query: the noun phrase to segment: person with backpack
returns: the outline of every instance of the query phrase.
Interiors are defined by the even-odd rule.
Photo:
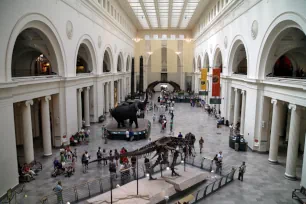
[[[112,178],[115,178],[113,177],[117,178],[116,169],[116,164],[111,160],[109,163],[109,171]]]
[[[99,164],[101,164],[102,156],[101,146],[100,148],[99,146],[97,153],[97,159],[99,160],[98,163]]]

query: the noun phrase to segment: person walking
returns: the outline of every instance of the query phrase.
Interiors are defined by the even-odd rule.
[[[101,164],[102,156],[101,146],[100,148],[99,146],[97,153],[97,159],[99,160],[98,163],[99,164]]]
[[[240,167],[239,166],[239,171],[238,180],[239,180],[243,181],[243,177],[246,170],[246,166],[244,161]]]
[[[202,152],[204,141],[205,140],[201,137],[199,141],[200,151],[201,154]]]
[[[107,154],[105,149],[103,149],[102,154],[102,158],[104,166],[107,165],[107,158],[106,160]]]
[[[63,200],[62,193],[63,190],[61,181],[58,181],[57,185],[53,188],[53,190],[57,196],[57,203],[59,204],[63,204]]]
[[[173,130],[173,120],[171,120],[170,123],[170,134],[172,134]]]
[[[129,129],[127,129],[126,132],[126,138],[128,142],[129,139]]]

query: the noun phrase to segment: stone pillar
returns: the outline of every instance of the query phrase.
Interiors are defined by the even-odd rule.
[[[114,81],[110,81],[109,83],[110,83],[109,90],[109,94],[110,102],[109,100],[110,104],[110,108],[114,108]]]
[[[296,163],[298,155],[299,133],[300,135],[300,121],[301,121],[299,108],[295,105],[293,104],[289,104],[289,109],[291,109],[291,116],[289,134],[289,138],[287,151],[286,168],[285,176],[287,179],[294,180],[296,179]]]
[[[235,97],[234,112],[234,120],[233,125],[235,126],[237,124],[239,115],[240,101],[240,97],[239,90],[236,88],[234,89],[235,93]]]
[[[81,88],[77,90],[77,107],[78,123],[78,127],[80,131],[82,128],[82,101],[81,94],[83,90],[82,88]]]
[[[276,100],[277,99],[272,99],[271,102],[273,105],[272,119],[271,130],[270,141],[269,158],[269,162],[272,163],[277,163],[278,152],[279,144],[279,130],[281,122],[280,118],[282,106],[281,102]]]
[[[84,114],[85,122],[85,126],[88,127],[90,126],[90,116],[89,101],[89,93],[90,87],[86,87],[84,90]]]
[[[121,96],[119,95],[121,95],[120,90],[120,80],[117,80],[117,103],[119,104],[121,100],[120,99]]]
[[[242,102],[241,111],[241,115],[240,130],[240,134],[243,135],[244,135],[245,118],[245,114],[246,98],[246,94],[245,90],[243,90],[241,91],[242,97]]]
[[[33,105],[33,100],[30,100],[26,101],[22,108],[22,119],[23,125],[24,139],[23,137],[24,145],[24,161],[25,163],[29,163],[33,161],[34,160],[34,156],[33,137],[32,127],[31,112],[31,105]]]
[[[42,123],[42,128],[43,140],[44,156],[48,156],[52,155],[52,149],[51,138],[50,119],[49,100],[51,100],[51,96],[45,96],[41,101],[41,105]]]

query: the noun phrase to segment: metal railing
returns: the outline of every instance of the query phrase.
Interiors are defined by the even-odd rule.
[[[17,203],[17,196],[23,192],[24,186],[25,185],[21,185],[21,187],[16,187],[18,188],[12,191],[11,189],[7,191],[7,192],[6,196],[1,200],[0,198],[0,203],[2,204],[9,203],[7,204]]]
[[[192,194],[194,198],[191,202],[189,202],[190,204],[195,203],[206,198],[209,195],[215,192],[226,185],[234,180],[234,177],[236,169],[234,167],[231,172],[224,176],[211,183],[204,188],[201,189]]]
[[[60,194],[54,192],[48,195],[42,197],[37,203],[51,204],[53,203],[65,203],[69,202],[71,203],[75,203],[106,192],[111,190],[111,186],[114,188],[119,185],[120,186],[128,183],[137,179],[134,173],[134,167],[131,167],[123,171],[120,171],[115,174],[109,175],[101,178],[88,181],[74,186],[70,188],[66,188],[62,190]],[[145,165],[141,165],[138,169],[138,179],[146,178],[146,169]],[[160,166],[158,165],[153,169],[153,173],[160,172]],[[162,170],[166,170],[166,165],[162,165]],[[177,162],[177,165],[181,163],[182,162]],[[61,198],[60,202],[57,200]],[[111,184],[112,181],[112,186]],[[136,193],[136,188],[135,191]]]

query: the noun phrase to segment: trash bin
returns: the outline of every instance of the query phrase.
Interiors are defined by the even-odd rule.
[[[235,151],[239,151],[239,143],[235,143]]]

